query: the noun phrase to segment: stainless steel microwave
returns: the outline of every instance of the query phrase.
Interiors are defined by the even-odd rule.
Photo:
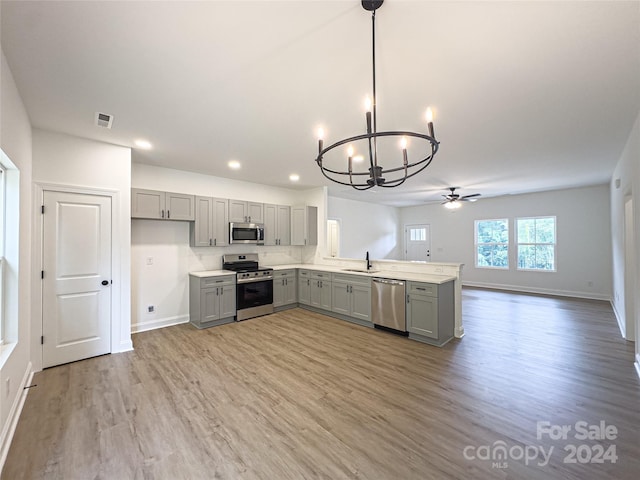
[[[264,244],[264,228],[263,224],[251,223],[235,223],[231,222],[229,232],[230,237],[229,242],[231,244],[256,244],[260,245]]]

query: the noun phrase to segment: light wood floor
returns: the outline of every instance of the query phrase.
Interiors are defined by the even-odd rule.
[[[2,479],[400,479],[637,479],[640,472],[640,384],[633,368],[633,345],[620,337],[609,303],[542,297],[465,288],[464,301],[465,338],[437,348],[298,309],[202,331],[183,325],[134,335],[135,351],[95,358],[46,370],[35,375],[36,387],[30,390],[3,472]],[[612,441],[563,441],[536,438],[536,421],[573,425],[582,420],[595,425],[602,420],[617,427],[618,437]],[[489,460],[465,459],[464,453],[501,440],[514,454],[528,446],[555,447],[547,466],[508,457],[506,469],[495,468]],[[616,445],[617,463],[564,464],[566,444]]]

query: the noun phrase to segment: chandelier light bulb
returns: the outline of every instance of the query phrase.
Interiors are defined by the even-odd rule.
[[[325,133],[323,128],[321,127],[319,127],[317,131],[317,136],[318,140],[323,140],[324,138]]]
[[[431,108],[429,106],[426,111],[426,119],[427,123],[433,123],[433,112]]]
[[[406,150],[407,148],[408,142],[407,138],[403,136],[400,141],[400,145],[402,150]]]
[[[353,157],[354,153],[354,148],[351,146],[349,146],[347,150],[347,153],[349,158]]]
[[[371,98],[367,96],[364,101],[365,109],[366,112],[371,112],[372,108],[372,102]]]

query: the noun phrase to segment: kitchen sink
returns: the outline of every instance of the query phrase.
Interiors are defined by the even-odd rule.
[[[375,270],[369,269],[371,270],[361,269],[342,269],[342,271],[352,272],[363,273],[378,273],[379,271],[380,270]]]

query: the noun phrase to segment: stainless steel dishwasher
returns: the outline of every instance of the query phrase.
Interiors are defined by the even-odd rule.
[[[385,329],[391,329],[399,332],[406,333],[406,325],[405,314],[406,310],[405,295],[405,282],[403,281],[373,277],[372,282],[372,319],[374,326],[381,327]]]

